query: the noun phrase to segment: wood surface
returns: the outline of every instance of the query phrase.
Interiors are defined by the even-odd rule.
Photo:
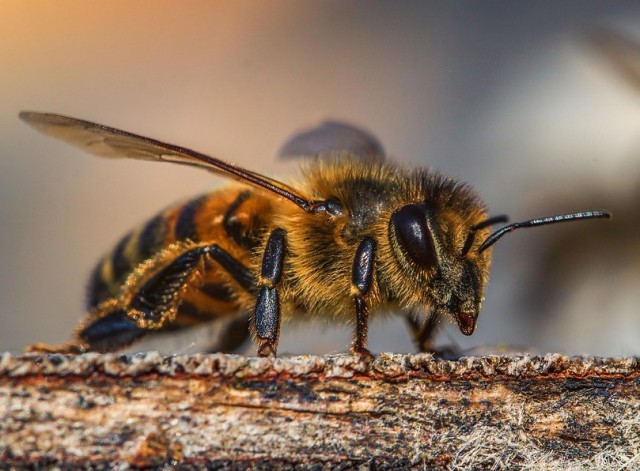
[[[0,354],[0,458],[4,466],[14,465],[106,468],[153,467],[180,464],[186,468],[206,466],[225,469],[324,468],[348,469],[463,468],[585,468],[636,469],[640,467],[640,363],[638,359],[570,358],[561,355],[468,357],[453,361],[438,360],[429,354],[380,354],[370,365],[348,355],[268,359],[216,354],[204,354],[164,357],[156,353],[129,355],[14,355]]]

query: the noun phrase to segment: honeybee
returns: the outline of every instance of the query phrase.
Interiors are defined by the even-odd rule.
[[[351,351],[369,358],[367,331],[370,314],[394,308],[406,314],[419,349],[430,350],[432,337],[441,319],[450,318],[465,336],[474,333],[489,275],[492,244],[514,229],[576,220],[612,217],[607,211],[586,211],[513,223],[490,234],[490,226],[507,221],[505,216],[489,217],[482,201],[469,185],[424,168],[408,169],[387,161],[380,143],[368,133],[343,123],[331,123],[293,137],[284,148],[284,154],[319,154],[304,167],[302,180],[294,187],[191,150],[99,124],[56,114],[21,112],[20,117],[36,129],[103,157],[125,157],[195,166],[237,181],[241,184],[212,192],[165,210],[121,239],[112,252],[101,260],[91,276],[88,293],[88,311],[68,343],[54,347],[41,344],[31,345],[31,351],[75,353],[118,350],[153,332],[171,330],[248,312],[259,356],[276,356],[282,317],[333,316],[337,319],[356,320]],[[230,330],[229,337],[244,338],[237,331],[247,325]]]

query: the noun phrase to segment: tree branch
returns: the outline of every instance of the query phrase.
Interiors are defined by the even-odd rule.
[[[237,468],[268,466],[286,468],[314,463],[324,467],[366,466],[371,467],[447,466],[473,468],[488,466],[618,468],[640,462],[640,362],[636,359],[568,358],[557,354],[540,357],[473,357],[452,361],[438,360],[427,354],[409,355],[380,354],[370,366],[351,356],[295,357],[272,360],[219,354],[164,357],[154,353],[126,356],[90,354],[78,356],[0,355],[0,457],[6,465],[158,466],[171,463]]]

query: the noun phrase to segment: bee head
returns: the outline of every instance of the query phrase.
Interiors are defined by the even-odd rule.
[[[390,223],[390,236],[391,246],[403,274],[396,277],[398,291],[405,293],[405,301],[413,306],[420,304],[434,311],[434,315],[444,315],[454,320],[464,335],[470,335],[474,332],[489,273],[490,259],[489,248],[506,234],[521,227],[531,227],[586,219],[611,218],[609,211],[587,211],[540,218],[514,223],[503,227],[489,235],[488,226],[509,220],[503,215],[489,218],[480,210],[461,214],[442,208],[438,210],[423,202],[407,204],[392,212]],[[414,293],[418,293],[419,298],[414,297]]]
[[[470,335],[474,332],[488,276],[490,257],[488,253],[481,254],[471,250],[474,244],[476,233],[481,231],[491,224],[504,221],[504,217],[492,218],[473,225],[466,219],[447,211],[438,211],[424,203],[408,203],[392,213],[390,223],[390,236],[396,256],[404,270],[404,281],[419,297],[418,303],[424,305],[438,314],[442,314],[454,320],[463,334]],[[483,215],[479,210],[469,217],[477,219]],[[416,297],[410,296],[414,303]]]

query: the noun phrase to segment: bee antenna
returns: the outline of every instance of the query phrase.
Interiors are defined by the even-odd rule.
[[[474,243],[475,239],[476,232],[482,229],[494,224],[508,222],[508,216],[504,215],[500,215],[498,216],[494,216],[471,227],[464,245],[460,255],[462,257],[466,256],[469,251]]]
[[[481,253],[497,242],[502,236],[519,228],[526,227],[531,227],[558,223],[586,219],[597,219],[602,218],[607,219],[611,219],[612,215],[609,211],[601,210],[594,210],[592,211],[587,211],[564,214],[554,216],[532,219],[527,221],[517,222],[504,227],[491,234],[482,244],[478,249],[478,253]]]

